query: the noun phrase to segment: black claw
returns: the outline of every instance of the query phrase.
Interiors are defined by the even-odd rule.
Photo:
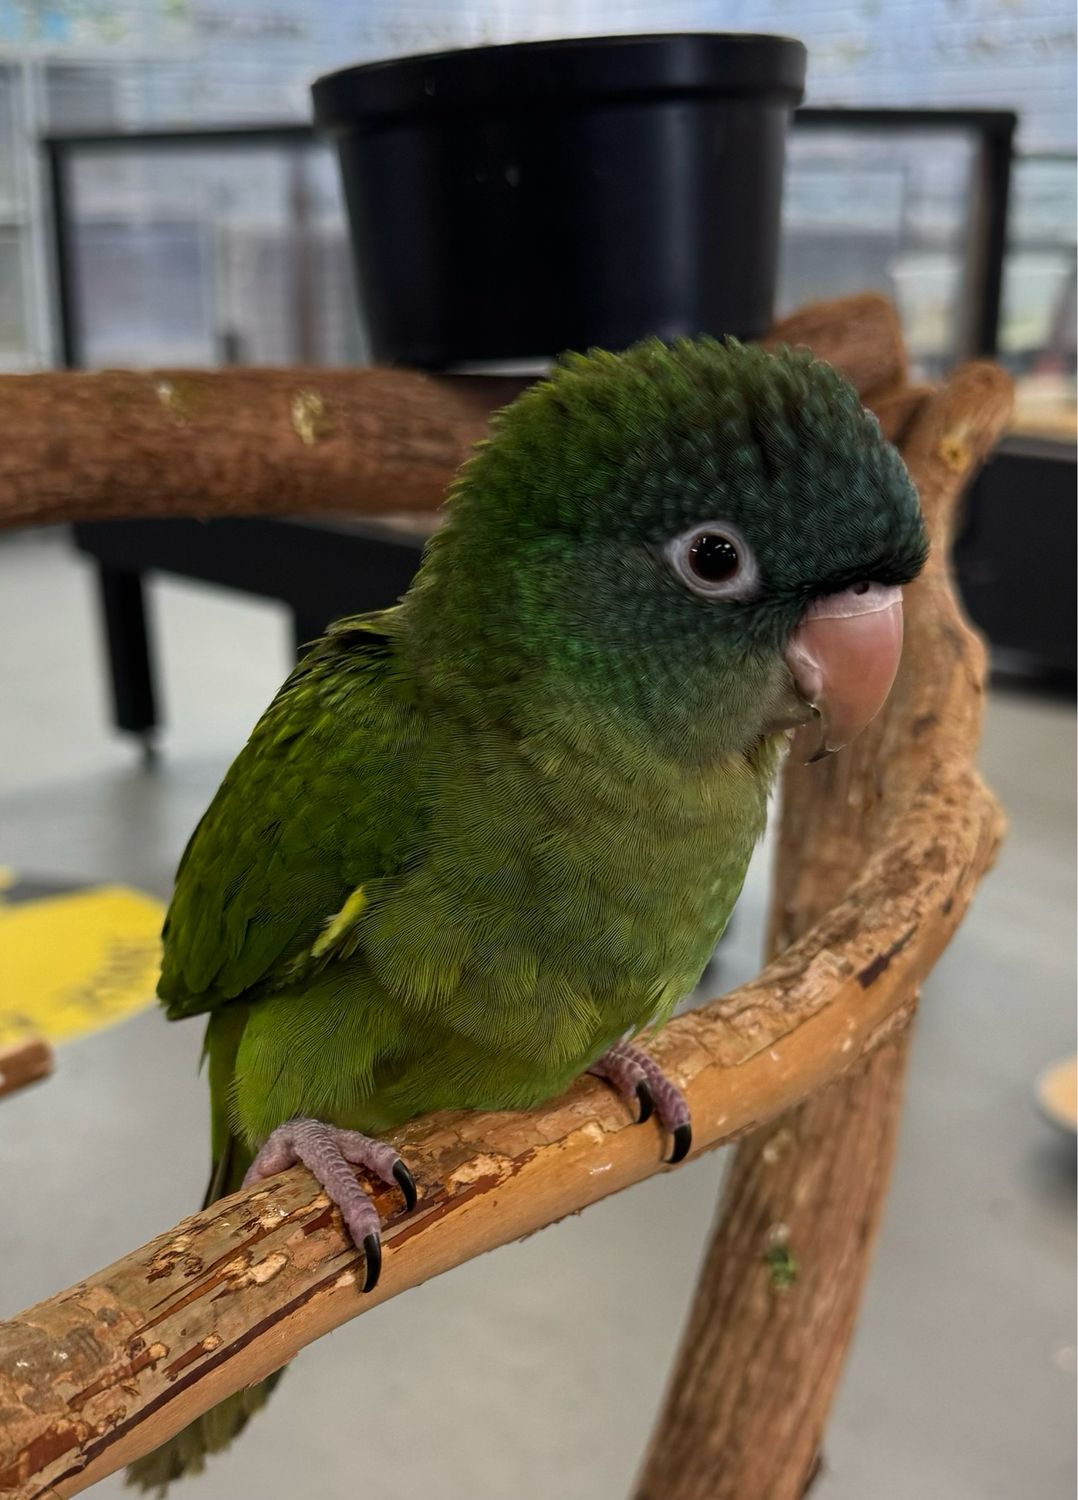
[[[381,1273],[382,1257],[381,1241],[379,1235],[375,1233],[371,1233],[364,1237],[362,1247],[366,1261],[366,1278],[362,1289],[364,1293],[373,1291],[377,1284]]]
[[[405,1200],[406,1209],[410,1211],[416,1207],[418,1199],[417,1188],[413,1175],[403,1160],[398,1160],[393,1167],[393,1175],[401,1190]]]
[[[653,1115],[655,1107],[654,1099],[649,1085],[645,1080],[641,1080],[636,1086],[635,1092],[639,1107],[637,1123],[642,1124],[649,1120]]]
[[[673,1149],[671,1155],[666,1159],[667,1163],[673,1165],[681,1162],[690,1151],[692,1143],[692,1126],[687,1122],[675,1128],[673,1132]]]

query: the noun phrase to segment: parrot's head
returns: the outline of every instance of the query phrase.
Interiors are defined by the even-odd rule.
[[[822,750],[841,746],[871,719],[882,705],[897,671],[902,639],[902,587],[921,570],[928,546],[916,493],[901,459],[845,379],[809,354],[702,338],[668,345],[652,338],[620,354],[572,355],[494,419],[492,435],[457,477],[446,523],[434,539],[406,609],[420,623],[435,671],[493,698],[501,709],[540,717],[558,703],[582,722],[599,718],[693,755],[747,750],[764,736],[818,716]]]

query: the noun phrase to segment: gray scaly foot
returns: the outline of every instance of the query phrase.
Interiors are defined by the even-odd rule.
[[[612,1084],[625,1099],[638,1105],[638,1123],[643,1123],[656,1113],[663,1127],[673,1136],[673,1149],[666,1162],[673,1165],[683,1160],[691,1148],[692,1132],[689,1107],[681,1090],[667,1078],[659,1066],[644,1050],[621,1041],[608,1050],[588,1071]]]
[[[369,1292],[376,1286],[381,1270],[381,1240],[379,1215],[371,1199],[357,1181],[351,1167],[361,1166],[387,1184],[397,1183],[409,1210],[416,1206],[417,1192],[413,1176],[393,1146],[364,1135],[308,1118],[296,1118],[276,1128],[265,1141],[243,1179],[245,1187],[277,1173],[298,1162],[305,1166],[338,1208],[354,1244],[366,1257],[366,1279],[362,1291]]]

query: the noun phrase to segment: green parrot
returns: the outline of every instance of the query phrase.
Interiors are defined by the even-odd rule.
[[[698,980],[727,922],[764,824],[768,794],[793,726],[818,719],[820,754],[838,747],[878,711],[897,672],[902,632],[901,589],[922,568],[927,546],[916,493],[900,458],[845,380],[809,355],[701,338],[570,356],[503,411],[451,487],[447,514],[399,606],[336,623],[287,679],[228,773],[185,850],[166,922],[159,994],[170,1019],[205,1014],[214,1164],[207,1202],[300,1161],[329,1194],[366,1262],[366,1291],[380,1269],[379,1217],[353,1168],[399,1187],[409,1208],[417,1195],[408,1167],[380,1135],[436,1108],[525,1109],[559,1094],[584,1070],[599,1074],[668,1132],[670,1162],[689,1152],[692,1131],[684,1097],[631,1037],[666,1020]],[[201,1468],[205,1454],[224,1446],[263,1402],[273,1380],[230,1397],[129,1471],[146,1488]]]

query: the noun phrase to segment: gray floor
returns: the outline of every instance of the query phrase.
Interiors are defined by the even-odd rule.
[[[814,1494],[823,1500],[1067,1500],[1074,1495],[1074,1150],[1037,1116],[1030,1091],[1038,1069],[1074,1048],[1074,713],[1062,705],[996,694],[990,704],[983,766],[1010,811],[1011,834],[1000,864],[926,991],[894,1188],[863,1321],[827,1443],[828,1470]],[[712,1212],[722,1162],[713,1156],[408,1294],[306,1350],[257,1430],[184,1492],[194,1500],[315,1495],[321,1500],[619,1500],[627,1494],[673,1349]],[[89,577],[56,536],[8,540],[0,551],[0,859],[31,873],[117,877],[164,894],[183,841],[286,666],[286,623],[277,611],[188,586],[160,584],[155,602],[170,724],[159,769],[150,773],[107,727]],[[153,1011],[62,1051],[54,1080],[0,1104],[0,1316],[53,1292],[173,1223],[199,1199],[206,1172],[206,1122],[197,1025],[169,1027]],[[766,872],[756,865],[723,957],[723,987],[757,967]],[[109,1479],[95,1493],[120,1495],[119,1479]]]

